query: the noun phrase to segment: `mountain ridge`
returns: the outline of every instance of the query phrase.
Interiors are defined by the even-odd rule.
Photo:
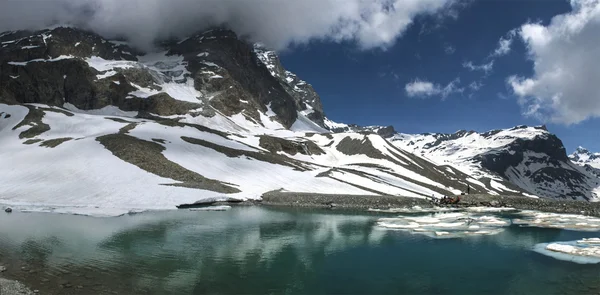
[[[514,195],[595,199],[592,194],[573,195],[549,195],[519,184],[519,180],[545,178],[550,172],[522,176],[525,171],[491,171],[494,156],[488,153],[479,153],[466,160],[485,164],[491,172],[462,170],[462,162],[435,161],[402,145],[403,140],[392,126],[359,126],[333,122],[326,117],[319,96],[310,85],[285,69],[275,53],[240,39],[230,30],[216,29],[195,34],[186,39],[163,44],[162,52],[142,54],[122,41],[106,40],[93,33],[71,28],[55,28],[47,31],[0,33],[0,141],[7,143],[0,150],[0,173],[6,176],[7,182],[0,184],[0,203],[30,207],[57,208],[80,211],[111,208],[118,210],[170,208],[209,199],[254,199],[269,191],[278,190],[306,193],[341,193],[357,195],[387,195],[421,198],[458,194],[470,187],[471,192],[499,195]],[[549,160],[563,165],[564,159],[557,146],[547,154]],[[537,145],[519,144],[528,158]],[[514,132],[547,132],[522,126]],[[585,168],[566,178],[587,177]],[[465,131],[459,138],[474,134]],[[79,176],[77,183],[71,179],[74,174]]]

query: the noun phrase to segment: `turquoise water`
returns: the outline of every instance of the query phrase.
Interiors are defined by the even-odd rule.
[[[10,267],[3,275],[21,280],[34,288],[54,294],[205,294],[594,294],[600,293],[600,264],[583,265],[554,259],[530,250],[537,243],[574,240],[600,236],[597,232],[581,232],[512,226],[497,235],[450,239],[436,239],[404,232],[381,229],[376,226],[377,220],[385,215],[328,211],[236,207],[226,212],[199,212],[187,211],[151,212],[115,218],[102,218],[49,214],[0,214],[0,263]]]

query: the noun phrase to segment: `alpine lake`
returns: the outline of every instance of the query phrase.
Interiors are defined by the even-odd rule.
[[[1,277],[18,280],[41,294],[600,294],[600,264],[594,259],[571,261],[567,258],[535,251],[543,243],[565,242],[600,238],[600,229],[569,230],[547,226],[523,226],[522,217],[511,213],[467,212],[375,212],[254,206],[236,206],[224,211],[199,211],[183,210],[148,212],[109,218],[41,213],[22,213],[0,214],[0,264],[6,267]],[[560,217],[553,222],[565,222]]]

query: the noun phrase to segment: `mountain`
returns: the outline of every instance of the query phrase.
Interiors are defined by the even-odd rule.
[[[593,153],[586,149],[582,147],[578,147],[575,152],[569,155],[569,159],[575,163],[581,166],[588,172],[600,178],[600,153]]]
[[[582,166],[588,165],[594,167],[592,168],[600,169],[600,153],[593,153],[586,149],[582,147],[578,147],[575,152],[568,156],[570,160]]]
[[[483,133],[462,130],[452,134],[422,134],[418,135],[398,134],[391,139],[394,145],[405,150],[431,160],[437,164],[445,164],[450,165],[467,174],[480,179],[495,179],[500,178],[511,183],[520,190],[533,195],[552,198],[566,198],[592,200],[598,199],[600,183],[598,176],[574,163],[567,157],[565,149],[561,141],[554,135],[548,132],[544,126],[536,127],[519,126],[514,128],[503,130],[495,130]]]
[[[163,42],[151,53],[139,52],[124,41],[107,40],[94,33],[74,28],[59,27],[38,31],[21,31],[0,33],[0,176],[0,204],[35,210],[89,214],[119,214],[133,210],[174,208],[178,205],[218,199],[256,199],[266,192],[278,190],[321,194],[388,195],[419,198],[456,194],[471,188],[471,192],[500,195],[531,195],[593,199],[595,187],[589,172],[568,160],[559,140],[543,129],[522,127],[511,130],[478,134],[472,133],[413,135],[397,134],[393,127],[361,126],[337,123],[327,118],[319,97],[312,86],[284,68],[275,52],[244,40],[228,29],[216,29],[197,33],[184,40]]]
[[[283,68],[275,53],[240,39],[235,33],[222,29],[201,32],[181,41],[161,43],[156,53],[140,53],[123,41],[107,40],[94,33],[72,28],[59,27],[35,32],[21,31],[0,34],[0,143],[0,193],[0,203],[35,210],[89,214],[119,214],[133,210],[173,208],[178,205],[217,199],[256,199],[266,192],[277,190],[326,194],[391,195],[420,198],[460,193],[478,180],[450,166],[437,164],[396,147],[382,137],[394,133],[393,128],[363,127],[334,123],[326,118],[319,97],[311,86]],[[520,193],[510,183],[499,179],[472,189],[473,192],[500,194]],[[349,132],[331,133],[333,123]]]

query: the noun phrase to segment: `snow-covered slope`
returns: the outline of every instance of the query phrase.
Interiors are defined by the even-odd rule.
[[[569,156],[570,160],[582,166],[588,165],[594,168],[599,169],[600,169],[600,153],[593,153],[586,149],[582,147],[578,147],[575,152],[570,155]]]
[[[395,147],[378,134],[379,128],[363,128],[353,132],[334,134],[323,127],[330,127],[314,116],[320,112],[320,101],[310,86],[282,68],[284,76],[277,77],[261,55],[277,60],[273,52],[261,52],[225,29],[202,32],[180,42],[164,44],[161,52],[142,55],[122,42],[111,42],[91,33],[71,28],[56,28],[37,32],[14,32],[0,36],[0,176],[0,203],[32,209],[65,212],[115,214],[135,210],[169,208],[202,200],[223,198],[256,199],[266,192],[276,190],[325,194],[391,195],[420,198],[461,193],[469,184],[475,192],[501,194],[505,184],[482,183],[450,167],[438,165]]]
[[[523,177],[529,170],[523,168],[539,157],[531,147],[517,153],[523,160],[494,175],[493,156],[505,152],[513,156],[515,138],[535,139],[546,132],[529,128],[479,135],[397,135],[392,127],[363,127],[333,122],[324,116],[319,98],[310,85],[284,69],[275,54],[241,40],[231,31],[218,29],[199,33],[179,42],[163,43],[160,52],[143,54],[129,47],[126,42],[105,40],[94,33],[61,27],[37,32],[13,32],[0,35],[0,185],[0,204],[36,210],[93,214],[117,214],[134,210],[170,208],[203,200],[228,199],[256,199],[266,192],[277,190],[323,194],[380,195],[420,198],[456,194],[470,188],[472,193],[516,195],[524,192],[545,195],[540,188],[516,180],[534,180],[549,174],[545,172]],[[571,168],[559,153],[545,153],[548,159],[565,171]],[[577,174],[564,176],[589,183]],[[573,164],[574,169],[586,170]]]
[[[549,133],[545,127],[534,127],[520,126],[511,129],[491,131],[484,133],[462,131],[452,134],[422,134],[418,135],[398,134],[391,139],[395,145],[405,150],[427,158],[438,164],[446,164],[451,165],[471,176],[484,179],[505,179],[527,193],[544,197],[585,199],[590,200],[598,198],[600,182],[597,176],[574,164],[568,159],[562,142],[555,136]]]

